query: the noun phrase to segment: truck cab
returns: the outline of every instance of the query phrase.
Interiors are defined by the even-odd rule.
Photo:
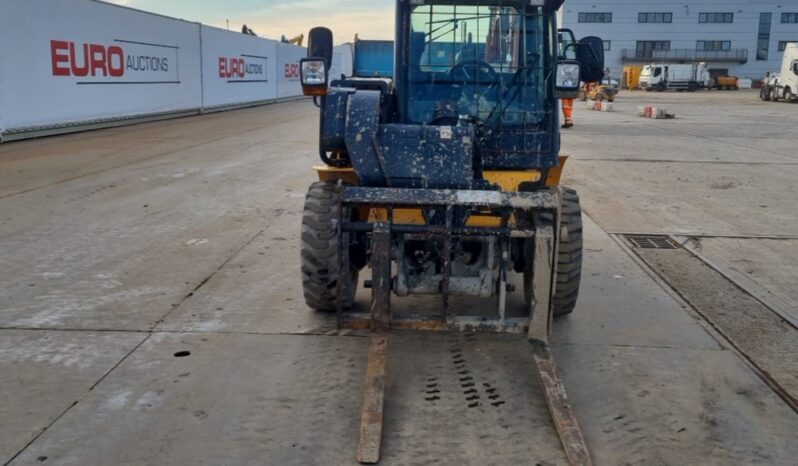
[[[644,66],[641,72],[640,79],[640,87],[648,91],[655,90],[661,92],[668,89],[685,90],[692,92],[700,89],[709,87],[710,83],[710,76],[706,63],[682,64],[672,64],[662,63],[660,64],[652,64]]]
[[[781,70],[780,74],[770,73],[763,79],[763,85],[760,94],[761,99],[765,101],[774,101],[783,100],[788,102],[792,102],[798,100],[798,43],[790,43],[786,46],[783,58]]]

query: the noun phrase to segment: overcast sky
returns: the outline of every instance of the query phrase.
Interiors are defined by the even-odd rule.
[[[392,39],[394,34],[394,0],[192,0],[106,0],[111,2],[143,10],[224,28],[228,19],[232,30],[240,31],[242,24],[246,24],[260,36],[279,40],[282,34],[290,38],[300,34],[307,34],[308,30],[315,26],[326,26],[333,30],[336,43],[351,42],[356,32],[364,39]]]

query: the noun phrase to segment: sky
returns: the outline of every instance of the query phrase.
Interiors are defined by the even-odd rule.
[[[308,32],[314,26],[324,26],[330,28],[334,34],[336,43],[351,42],[357,32],[362,39],[392,39],[394,34],[394,0],[192,0],[105,0],[110,2],[130,7],[218,27],[226,28],[226,21],[229,20],[230,29],[240,31],[242,24],[246,24],[260,36],[278,40],[283,35],[289,38]]]

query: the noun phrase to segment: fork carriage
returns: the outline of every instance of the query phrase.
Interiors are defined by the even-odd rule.
[[[534,192],[466,191],[347,187],[342,185],[338,208],[338,224],[340,228],[337,313],[340,327],[371,328],[377,315],[383,316],[379,326],[416,329],[442,329],[528,332],[531,338],[545,340],[553,312],[553,296],[557,273],[558,239],[561,231],[560,212],[561,196],[559,187],[546,188]],[[367,313],[344,309],[345,292],[356,287],[348,271],[353,244],[367,252],[373,278],[365,284],[372,289],[371,311]],[[441,295],[444,304],[439,315],[394,315],[390,310],[390,297],[392,293],[398,296],[421,295]],[[448,305],[450,294],[499,299],[497,308],[482,315],[460,315]],[[520,316],[507,316],[507,293],[515,290],[507,279],[511,271],[523,273],[527,312]],[[396,214],[399,209],[407,222],[409,211],[421,216],[426,222],[397,223]],[[473,214],[480,214],[482,226],[470,219]],[[350,213],[369,211],[365,220]]]

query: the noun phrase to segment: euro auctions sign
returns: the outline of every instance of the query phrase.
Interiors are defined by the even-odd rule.
[[[286,63],[284,71],[284,78],[290,81],[300,80],[300,67],[299,63]]]
[[[50,58],[53,76],[79,78],[77,84],[89,85],[96,84],[180,84],[179,61],[179,47],[172,45],[120,39],[116,39],[111,43],[86,43],[53,38],[50,42]]]
[[[218,61],[219,65],[219,78],[226,79],[228,83],[254,83],[259,82],[263,83],[268,82],[266,71],[268,64],[268,57],[243,54],[235,58],[225,57],[219,57]]]

